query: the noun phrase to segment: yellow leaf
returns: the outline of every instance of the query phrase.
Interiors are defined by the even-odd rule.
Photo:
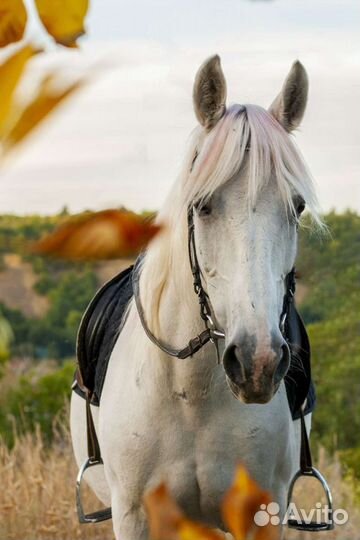
[[[5,130],[6,119],[8,119],[11,107],[14,91],[22,75],[25,66],[28,60],[36,51],[30,46],[26,46],[18,51],[7,59],[4,63],[0,65],[0,86],[1,90],[0,109],[0,138]]]
[[[45,28],[54,38],[56,42],[65,46],[72,47],[76,44],[76,40],[85,33],[84,22],[89,6],[88,0],[35,0],[39,15]]]
[[[272,500],[269,493],[261,488],[249,475],[246,469],[242,466],[238,466],[233,485],[227,492],[224,498],[222,506],[222,513],[224,521],[236,540],[246,540],[251,538],[253,540],[279,540],[279,527],[271,524],[259,527],[255,524],[254,517],[256,513],[260,510],[260,506],[269,504]]]
[[[224,535],[208,527],[201,524],[196,523],[186,519],[181,522],[179,528],[178,540],[224,540]]]
[[[165,484],[162,484],[154,490],[145,495],[144,502],[148,517],[150,536],[151,540],[224,540],[223,535],[201,524],[198,524],[187,519],[174,500]]]
[[[82,214],[71,219],[36,243],[33,247],[33,251],[39,254],[52,256],[69,260],[98,260],[136,256],[161,228],[133,212],[112,209],[99,212]]]
[[[84,82],[83,80],[75,82],[64,90],[54,90],[53,85],[55,77],[50,75],[41,82],[40,88],[36,97],[22,112],[14,125],[12,125],[5,135],[3,142],[4,148],[4,153],[12,149],[17,144],[23,140],[37,125],[45,119],[47,115],[67,97],[82,86]]]
[[[162,484],[155,489],[144,496],[144,502],[147,513],[150,533],[150,538],[153,540],[178,540],[178,530],[180,522],[184,519],[183,513],[172,498],[166,484]]]
[[[0,47],[8,46],[8,44],[16,42],[22,39],[27,21],[27,14],[22,0],[0,0]]]

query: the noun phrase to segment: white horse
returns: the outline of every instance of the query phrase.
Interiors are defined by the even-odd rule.
[[[290,135],[300,124],[307,102],[308,81],[305,69],[298,61],[294,63],[281,91],[268,111],[256,105],[225,105],[226,85],[218,55],[201,65],[194,84],[194,106],[199,125],[194,131],[181,173],[158,218],[167,227],[149,247],[142,265],[140,281],[141,300],[148,325],[155,336],[179,348],[204,329],[193,284],[187,249],[187,209],[192,207],[197,255],[204,287],[209,297],[217,326],[225,333],[223,362],[218,364],[214,346],[210,343],[185,361],[170,357],[147,338],[133,299],[128,308],[125,324],[111,356],[99,408],[92,408],[104,465],[88,472],[89,484],[100,499],[112,507],[114,534],[118,540],[144,540],[149,536],[142,501],[144,492],[165,481],[188,516],[224,529],[219,510],[221,499],[231,483],[236,464],[241,461],[260,485],[271,491],[284,513],[289,482],[299,463],[300,430],[290,413],[283,378],[289,366],[288,349],[279,327],[285,289],[284,280],[295,261],[299,218],[305,204],[318,224],[317,201],[310,175]],[[76,459],[79,465],[86,459],[85,402],[73,392],[71,411],[71,429]]]

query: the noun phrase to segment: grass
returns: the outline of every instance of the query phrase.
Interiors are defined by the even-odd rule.
[[[15,445],[11,450],[0,440],[0,476],[1,480],[0,501],[0,540],[114,540],[111,521],[100,524],[79,525],[75,508],[75,480],[77,472],[72,453],[68,427],[58,424],[55,428],[54,440],[51,448],[46,448],[39,428],[33,435],[29,433],[15,437]],[[334,493],[335,507],[345,508],[349,512],[350,520],[346,526],[338,527],[334,532],[320,533],[319,540],[352,540],[357,537],[360,526],[360,511],[355,505],[351,487],[342,477],[341,468],[336,458],[330,460],[322,451],[319,457],[319,468],[328,479]],[[311,534],[294,531],[287,531],[286,536],[287,540],[314,540],[316,533]],[[92,510],[99,508],[99,503],[87,489],[85,498],[87,509]],[[316,490],[309,485],[305,491],[300,489],[302,500],[305,493],[309,504],[310,493],[317,501]]]
[[[114,539],[111,522],[93,525],[88,524],[79,526],[75,506],[75,481],[77,470],[72,453],[69,430],[63,426],[56,426],[53,446],[49,449],[46,448],[40,430],[33,434],[28,433],[16,438],[14,447],[10,450],[0,441],[0,476],[1,480],[0,501],[0,540],[110,540]],[[99,503],[87,489],[85,501],[90,510],[98,509]]]

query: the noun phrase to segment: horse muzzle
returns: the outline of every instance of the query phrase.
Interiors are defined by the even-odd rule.
[[[238,341],[233,341],[226,347],[223,358],[223,364],[229,387],[235,397],[245,403],[266,403],[270,401],[278,389],[281,382],[289,369],[290,361],[290,352],[288,346],[282,337],[276,338],[271,340],[271,345],[267,348],[260,348],[256,346],[256,341],[255,336],[247,336]]]

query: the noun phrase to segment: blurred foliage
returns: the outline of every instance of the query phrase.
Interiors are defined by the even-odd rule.
[[[136,214],[125,209],[108,209],[97,212],[82,213],[74,216],[53,231],[32,245],[32,252],[68,261],[92,261],[136,257],[156,234],[160,231],[162,227],[143,215]]]
[[[360,270],[360,216],[354,212],[348,211],[342,214],[330,213],[324,217],[330,233],[322,236],[306,228],[301,232],[297,266],[301,276],[311,291],[307,296],[301,307],[303,316],[308,324],[331,319],[347,314],[345,312],[359,313],[360,303],[360,297],[358,293]]]
[[[84,21],[88,11],[89,5],[89,0],[68,0],[64,1],[44,0],[34,0],[37,8],[39,16],[45,28],[54,39],[58,43],[64,46],[73,47],[77,46],[77,39],[85,33]]]
[[[24,5],[23,0],[1,0],[0,34],[0,47],[4,47],[12,43],[17,42],[23,38],[24,33],[27,21],[27,13]]]
[[[5,363],[8,359],[10,355],[10,344],[14,337],[13,332],[11,326],[8,321],[3,315],[0,310],[0,379],[3,372],[3,367]]]
[[[12,351],[14,355],[25,355],[37,358],[51,358],[62,359],[75,354],[75,343],[77,329],[83,312],[97,288],[97,278],[93,270],[86,270],[80,271],[71,270],[59,275],[57,279],[53,279],[44,273],[41,281],[42,287],[46,289],[47,294],[50,300],[50,307],[45,317],[41,319],[28,319],[20,311],[9,308],[2,303],[1,308],[5,317],[13,329],[14,337]],[[45,288],[43,283],[48,284]]]
[[[8,445],[12,446],[15,436],[29,430],[33,431],[38,424],[46,440],[50,442],[53,432],[54,420],[66,409],[65,405],[70,396],[72,379],[75,372],[74,361],[65,361],[56,371],[42,375],[35,368],[27,374],[20,377],[16,385],[9,388],[5,392],[0,394],[0,435]]]
[[[85,32],[84,21],[88,12],[89,4],[89,0],[35,0],[35,6],[38,12],[37,14],[47,32],[52,36],[56,43],[72,48],[77,47],[77,41]],[[23,38],[27,20],[27,15],[26,4],[21,0],[1,0],[0,35],[0,47],[5,47],[10,44],[18,42]]]
[[[340,450],[340,456],[356,476],[360,477],[360,306],[360,216],[353,212],[349,211],[342,214],[330,213],[324,217],[329,229],[329,234],[322,237],[304,230],[301,236],[297,266],[303,283],[308,290],[300,310],[306,322],[312,348],[312,371],[317,390],[318,404],[313,418],[312,445],[324,445],[330,453]]]
[[[260,526],[254,522],[254,516],[258,508],[268,505],[271,501],[272,497],[269,492],[263,490],[254,479],[250,477],[244,466],[238,465],[235,471],[233,483],[225,493],[220,508],[220,512],[226,528],[235,540],[279,540],[279,525],[269,522]],[[224,534],[220,531],[201,523],[192,521],[185,515],[172,496],[167,486],[165,482],[144,495],[144,504],[148,519],[150,538],[154,540],[224,540]]]

